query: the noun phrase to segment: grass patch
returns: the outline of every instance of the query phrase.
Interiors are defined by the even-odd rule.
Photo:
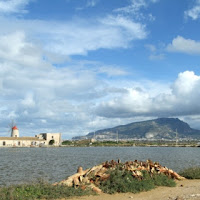
[[[125,193],[127,192],[136,193],[153,189],[157,186],[167,186],[172,187],[176,185],[175,181],[171,179],[164,175],[159,174],[155,174],[151,177],[149,173],[145,171],[142,171],[142,175],[141,179],[134,178],[131,173],[130,171],[122,171],[118,169],[117,169],[110,172],[110,177],[108,180],[104,181],[100,184],[100,188],[101,188],[103,192],[111,194],[118,192],[119,193]]]
[[[181,171],[179,174],[184,177],[188,179],[200,179],[200,167],[192,167]]]
[[[48,183],[40,182],[38,183],[33,184],[13,185],[15,186],[1,187],[0,190],[0,199],[3,200],[27,200],[46,199],[53,200],[57,199],[76,196],[80,196],[94,194],[91,190],[83,190],[79,188],[76,189],[71,187],[61,186],[53,186]]]

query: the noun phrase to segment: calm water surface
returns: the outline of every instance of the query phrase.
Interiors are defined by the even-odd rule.
[[[76,172],[78,166],[82,166],[85,169],[101,163],[107,160],[117,160],[119,157],[123,162],[129,160],[135,160],[135,159],[143,161],[150,159],[170,168],[176,171],[193,166],[200,166],[200,148],[162,147],[79,147],[75,148],[0,148],[0,185],[4,185],[26,183],[38,180],[40,178],[50,182],[54,182],[62,180]]]

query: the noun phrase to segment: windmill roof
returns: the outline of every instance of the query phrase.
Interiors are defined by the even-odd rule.
[[[13,126],[15,127],[12,127],[13,130],[18,130],[17,126]]]

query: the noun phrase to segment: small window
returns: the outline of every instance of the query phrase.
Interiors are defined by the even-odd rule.
[[[3,140],[3,146],[7,145],[6,144],[5,140],[4,142]]]
[[[18,146],[20,146],[20,142],[18,142]]]
[[[55,136],[52,136],[52,140],[54,137]]]

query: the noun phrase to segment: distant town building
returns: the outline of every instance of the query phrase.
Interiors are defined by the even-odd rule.
[[[17,127],[18,126],[13,126],[11,132],[11,137],[0,137],[0,147],[39,147],[51,145],[55,146],[59,146],[61,143],[61,133],[43,133],[39,134],[34,137],[19,137],[19,131]]]

